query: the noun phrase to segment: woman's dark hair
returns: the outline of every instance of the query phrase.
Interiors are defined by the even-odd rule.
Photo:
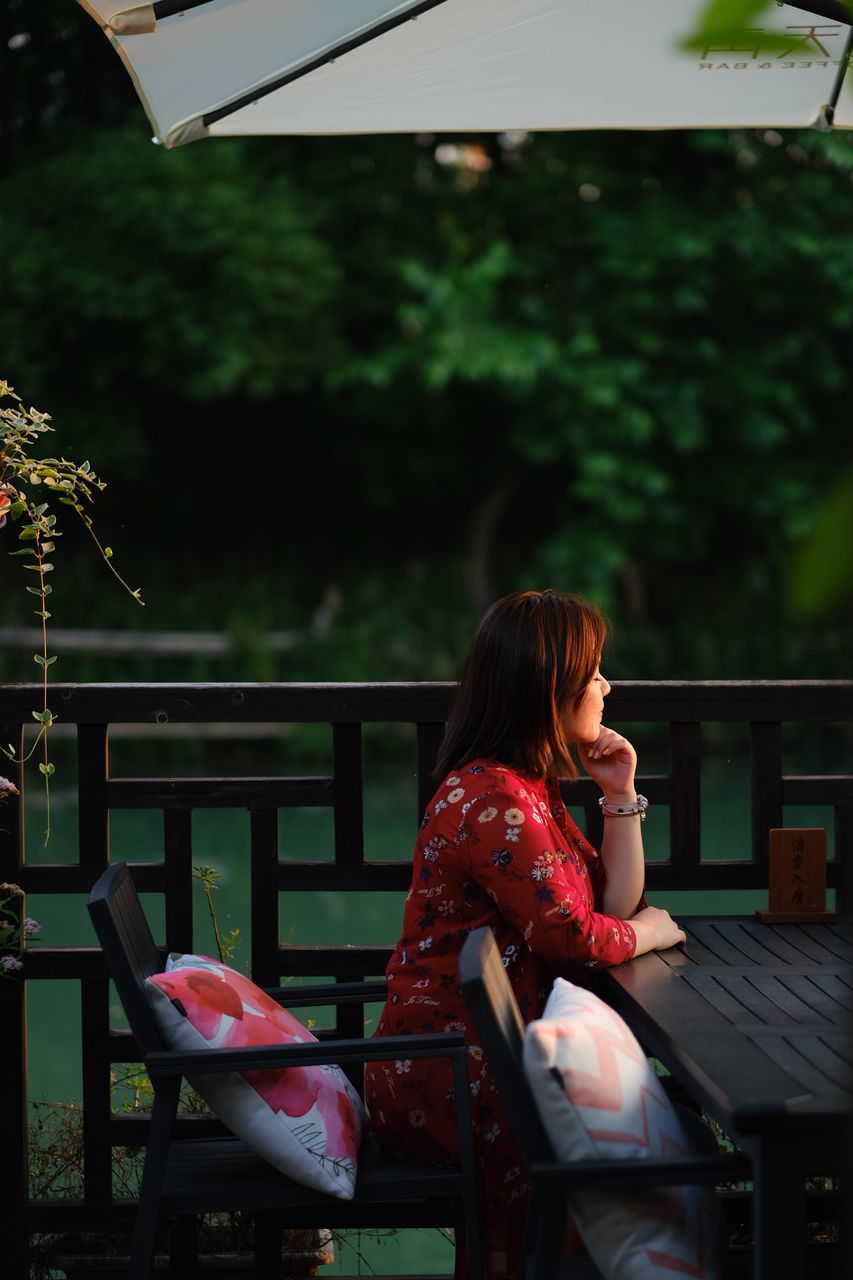
[[[573,779],[578,773],[560,723],[560,715],[566,704],[579,705],[596,671],[607,634],[607,623],[600,611],[578,596],[556,590],[514,592],[491,605],[477,627],[463,669],[435,770],[438,777],[478,757],[490,758],[539,778],[552,771]]]

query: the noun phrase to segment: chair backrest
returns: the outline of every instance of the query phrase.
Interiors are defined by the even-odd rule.
[[[164,1045],[149,1009],[144,988],[145,979],[163,968],[162,956],[154,941],[127,864],[115,862],[102,874],[92,889],[88,901],[88,908],[105,957],[109,973],[114,982],[141,1054],[163,1049]]]
[[[514,1135],[526,1164],[555,1160],[554,1152],[542,1124],[523,1069],[522,1054],[525,1027],[511,986],[506,974],[493,933],[487,926],[470,932],[461,952],[459,970],[461,989],[476,1026],[499,1093],[505,1106]]]

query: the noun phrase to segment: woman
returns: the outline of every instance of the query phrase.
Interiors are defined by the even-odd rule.
[[[376,1032],[378,1036],[464,1030],[469,1047],[469,1081],[474,1141],[482,1171],[488,1273],[492,1280],[516,1277],[528,1192],[523,1167],[457,983],[458,957],[469,931],[485,924],[492,929],[526,1023],[538,1017],[556,974],[576,981],[585,971],[617,964],[635,955],[674,945],[686,937],[665,911],[645,905],[641,821],[647,802],[634,791],[636,752],[626,739],[602,723],[604,700],[611,688],[599,669],[607,625],[600,612],[577,596],[550,590],[516,592],[491,605],[478,626],[465,664],[435,772],[444,778],[426,811],[415,848],[412,884],[407,898],[401,937],[387,969],[388,997]],[[372,1064],[367,1074],[367,1099],[377,1140],[400,1157],[430,1164],[455,1163],[458,1149],[451,1067],[437,1059]],[[600,853],[592,848],[568,814],[559,794],[558,777],[577,777],[570,746],[579,748],[586,771],[601,786],[605,828]]]

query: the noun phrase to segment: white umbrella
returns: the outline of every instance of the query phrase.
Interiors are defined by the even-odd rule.
[[[852,96],[839,94],[850,45],[849,13],[833,0],[822,0],[807,9],[780,4],[735,43],[686,53],[678,42],[695,25],[706,0],[375,0],[167,0],[141,5],[122,0],[79,0],[106,31],[130,73],[159,140],[169,147],[214,135],[457,132],[564,129],[853,126]],[[772,34],[785,38],[783,46],[767,38]]]

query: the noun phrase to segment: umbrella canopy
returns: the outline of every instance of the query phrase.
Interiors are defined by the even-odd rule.
[[[839,93],[850,43],[849,13],[831,0],[807,9],[778,5],[740,40],[687,53],[677,47],[704,7],[705,0],[435,0],[342,0],[190,0],[129,5],[127,0],[79,0],[102,26],[128,68],[159,140],[169,147],[211,135],[506,131],[510,130],[853,126],[853,99]]]

